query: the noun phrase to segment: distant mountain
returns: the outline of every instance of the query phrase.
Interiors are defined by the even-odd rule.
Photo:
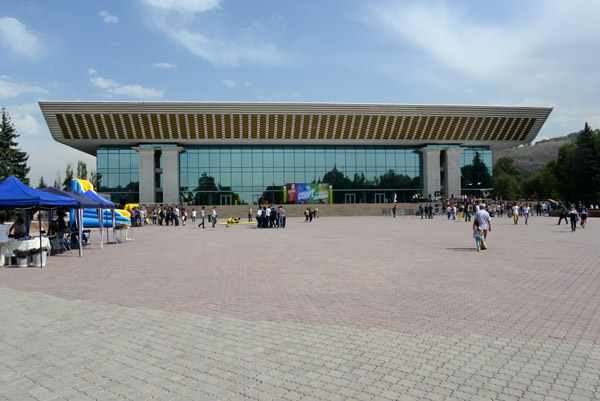
[[[534,144],[518,147],[500,150],[493,152],[493,163],[495,164],[496,160],[502,157],[511,157],[514,161],[514,165],[520,169],[526,174],[532,173],[541,169],[542,165],[557,158],[558,154],[558,150],[561,146],[569,143],[575,139],[582,131],[572,133],[566,136],[558,137],[540,141]]]

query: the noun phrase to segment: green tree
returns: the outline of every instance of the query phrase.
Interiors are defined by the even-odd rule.
[[[576,146],[574,143],[569,143],[561,146],[558,151],[558,156],[556,161],[553,165],[553,174],[558,184],[556,192],[560,200],[567,201],[573,200],[575,197],[575,178],[576,172],[575,168]]]
[[[77,174],[76,178],[82,179],[83,180],[87,180],[88,173],[87,172],[87,167],[86,163],[80,160],[77,163]]]
[[[576,145],[573,181],[576,183],[574,189],[576,198],[571,200],[579,200],[588,205],[592,202],[597,202],[600,198],[600,134],[594,133],[586,122],[583,132],[576,138]]]
[[[74,177],[74,173],[73,166],[71,163],[67,163],[65,174],[66,176],[62,186],[64,191],[70,191],[71,189],[71,182]]]
[[[522,172],[514,164],[514,160],[509,157],[503,157],[498,159],[493,167],[494,184],[494,188],[491,195],[505,200],[521,198],[521,187],[520,179]]]
[[[98,187],[98,176],[96,170],[91,170],[89,174],[89,180],[95,189],[96,188]]]
[[[39,189],[46,188],[47,186],[46,182],[44,180],[43,176],[41,176],[38,184],[37,189]]]
[[[25,184],[29,184],[28,174],[30,169],[27,165],[28,156],[26,152],[22,152],[18,147],[18,142],[15,140],[20,136],[11,122],[9,115],[3,107],[0,125],[0,182],[13,175]]]

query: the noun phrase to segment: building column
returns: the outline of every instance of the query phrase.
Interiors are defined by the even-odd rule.
[[[436,192],[441,190],[440,167],[440,156],[442,148],[428,147],[418,149],[423,154],[423,188],[422,197],[427,198],[431,196],[432,200],[435,196],[435,192]]]
[[[163,202],[170,204],[179,204],[180,202],[179,168],[179,153],[183,151],[183,147],[161,147],[163,162]]]
[[[445,148],[444,169],[444,191],[446,196],[449,197],[453,194],[456,198],[461,195],[461,178],[460,159],[461,153],[464,148]]]
[[[155,148],[151,147],[132,147],[138,152],[139,162],[139,200],[140,204],[155,203],[155,194],[156,190],[155,185]]]

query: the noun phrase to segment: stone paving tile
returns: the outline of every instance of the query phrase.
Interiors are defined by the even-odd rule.
[[[475,253],[469,224],[438,219],[322,218],[309,225],[293,220],[286,230],[258,230],[248,226],[200,230],[194,227],[151,227],[135,230],[135,242],[86,248],[83,259],[74,254],[51,257],[46,269],[0,269],[0,400],[102,400],[121,399],[268,400],[525,399],[600,399],[600,299],[596,296],[600,281],[597,242],[600,226],[592,219],[588,228],[572,233],[549,218],[532,218],[528,226],[513,226],[509,220],[495,219],[487,251]]]
[[[301,323],[255,322],[231,318],[210,318],[194,314],[95,304],[91,302],[66,300],[44,294],[1,288],[0,293],[0,314],[2,318],[0,350],[0,393],[4,399],[136,399],[164,398],[269,400],[274,399],[349,399],[365,400],[414,398],[419,399],[539,399],[553,397],[557,399],[592,399],[600,396],[600,345],[574,344],[552,340],[519,340],[476,335],[464,336],[417,335],[381,329],[366,329]],[[494,359],[493,354],[519,355],[514,350],[544,351],[553,375],[523,379],[521,372],[530,362],[519,363],[517,369],[508,369],[515,363],[510,359]],[[361,360],[359,367],[349,367],[347,376],[338,377],[329,369],[318,370],[332,358],[351,361]],[[561,373],[559,366],[568,367],[570,357],[580,363],[582,373]],[[311,368],[296,370],[287,366],[287,361],[299,361]],[[485,373],[484,368],[494,361],[500,364],[498,373]],[[376,372],[387,360],[394,361],[395,368],[385,368],[382,374]],[[288,337],[288,341],[281,341],[280,333]],[[480,358],[489,352],[492,357]],[[357,380],[343,379],[352,376]]]

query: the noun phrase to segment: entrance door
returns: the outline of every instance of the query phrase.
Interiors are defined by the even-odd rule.
[[[356,197],[355,193],[346,193],[345,196],[345,203],[347,204],[351,204],[356,203]]]
[[[221,195],[220,197],[221,203],[219,204],[224,205],[231,205],[232,203],[232,196],[230,195]]]
[[[385,203],[385,193],[376,193],[375,196],[375,203]]]

